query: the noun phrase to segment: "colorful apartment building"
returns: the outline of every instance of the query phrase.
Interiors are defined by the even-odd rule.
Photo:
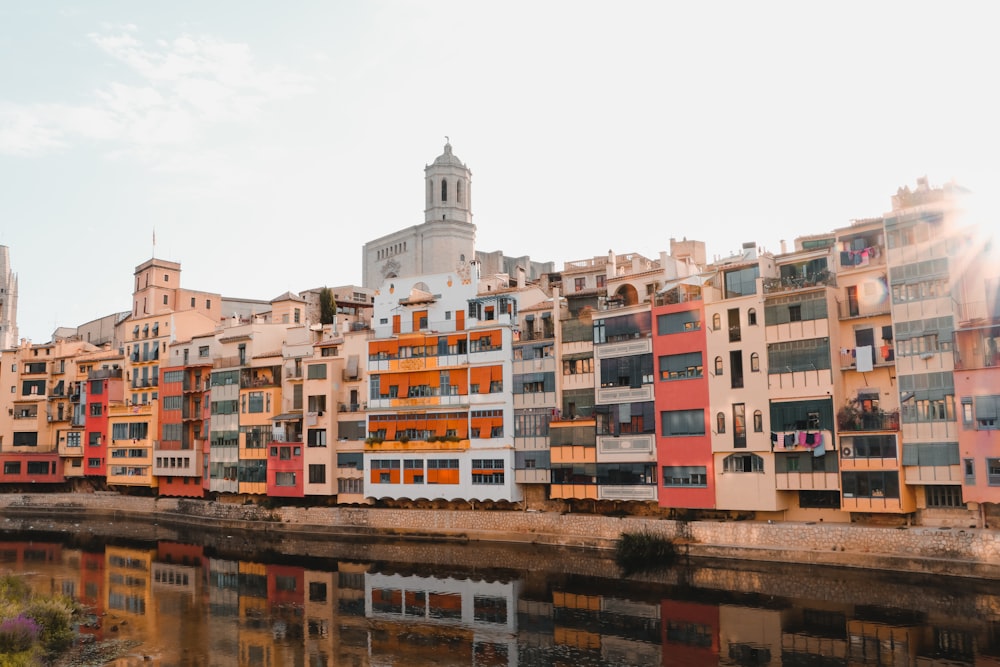
[[[880,217],[855,221],[852,225],[836,230],[834,253],[837,287],[836,317],[839,321],[839,344],[834,351],[835,367],[840,369],[840,384],[835,399],[837,437],[840,459],[841,509],[856,514],[907,514],[916,508],[914,489],[903,484],[902,449],[900,438],[899,394],[896,388],[895,349],[883,224]]]
[[[847,521],[849,516],[840,512],[840,483],[834,401],[840,390],[841,373],[834,363],[834,352],[840,348],[840,331],[836,317],[836,276],[832,262],[833,234],[824,234],[796,239],[796,250],[774,257],[777,276],[762,278],[767,389],[769,400],[769,435],[774,459],[776,504],[785,519]],[[756,439],[762,435],[755,407],[751,431]],[[751,351],[750,376],[756,379],[760,374]],[[870,347],[864,352],[870,360],[874,351]],[[734,439],[739,427],[734,413]]]
[[[772,255],[759,252],[755,243],[743,245],[741,253],[719,261],[711,266],[713,289],[703,293],[705,297],[706,359],[710,402],[705,406],[712,443],[716,505],[718,509],[769,513],[787,510],[788,497],[776,494],[777,476],[770,432],[774,427],[770,413],[770,367],[767,362],[768,345],[765,333],[763,279],[778,277],[777,268]],[[698,427],[678,420],[677,427],[692,430]]]
[[[520,487],[514,482],[512,374],[512,347],[517,300],[512,294],[477,294],[478,266],[460,264],[453,273],[387,280],[376,294],[374,309],[375,337],[369,344],[369,391],[367,421],[368,436],[364,450],[364,496],[379,499],[520,501]]]
[[[716,480],[709,423],[709,382],[705,370],[708,353],[705,322],[705,293],[714,290],[707,275],[696,275],[667,282],[658,293],[652,307],[653,336],[652,343],[656,377],[654,398],[660,425],[656,439],[656,458],[660,473],[658,504],[662,507],[692,509],[714,509],[716,505],[715,492]]]
[[[895,363],[901,418],[902,460],[905,484],[914,490],[917,509],[923,520],[954,520],[974,523],[977,514],[969,511],[962,496],[964,477],[958,440],[960,429],[956,413],[953,346],[957,315],[952,289],[963,268],[956,261],[964,255],[970,240],[960,218],[960,194],[951,187],[931,188],[923,178],[915,190],[902,189],[892,199],[892,210],[883,216],[895,346]]]
[[[962,469],[962,495],[967,507],[978,515],[977,525],[1000,527],[1000,258],[997,253],[997,246],[978,229],[969,235],[971,243],[955,261],[961,269],[952,292],[956,301],[956,324],[954,344],[954,375],[957,417],[960,424],[958,438]]]

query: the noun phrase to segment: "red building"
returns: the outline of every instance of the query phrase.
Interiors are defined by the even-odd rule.
[[[661,604],[661,613],[663,637],[663,664],[679,667],[696,667],[720,664],[720,618],[719,605],[664,599]]]
[[[708,425],[709,388],[705,370],[707,351],[706,337],[703,325],[704,309],[700,279],[693,277],[668,283],[660,293],[652,310],[654,322],[653,350],[656,378],[654,394],[659,423],[657,431],[657,459],[661,474],[658,499],[660,507],[710,509],[716,507],[711,436]]]
[[[64,482],[63,463],[59,453],[55,452],[31,453],[12,452],[0,453],[0,483],[7,484],[36,484],[59,483]]]
[[[84,474],[89,477],[99,477],[103,480],[107,475],[107,444],[109,440],[109,406],[111,402],[123,403],[124,399],[124,386],[121,369],[103,369],[90,371],[88,379],[84,384],[83,397],[85,407]]]
[[[158,404],[159,414],[160,434],[154,445],[153,473],[158,480],[158,495],[177,497],[203,497],[205,490],[202,482],[205,446],[207,440],[211,405],[209,395],[210,364],[194,366],[185,366],[161,368],[159,381],[160,391]]]
[[[301,442],[293,443],[273,441],[268,448],[267,471],[267,496],[272,497],[292,497],[299,498],[304,497],[304,483],[303,479],[304,463]]]

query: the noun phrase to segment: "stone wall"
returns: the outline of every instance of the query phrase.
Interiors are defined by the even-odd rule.
[[[612,550],[615,540],[624,532],[651,532],[676,541],[689,556],[796,563],[808,563],[862,568],[928,572],[1000,579],[1000,531],[990,529],[902,528],[875,527],[841,524],[742,521],[688,522],[630,517],[619,518],[580,514],[522,511],[461,511],[333,507],[265,509],[256,505],[242,505],[176,498],[128,498],[111,493],[86,494],[0,494],[0,515],[52,511],[85,519],[98,513],[155,517],[158,522],[188,525],[204,521],[268,533],[390,536],[417,539],[477,540]]]

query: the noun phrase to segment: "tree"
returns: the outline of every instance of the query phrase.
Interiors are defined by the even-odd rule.
[[[334,323],[337,311],[335,300],[332,290],[327,287],[323,287],[319,293],[320,317],[320,323],[325,325]]]

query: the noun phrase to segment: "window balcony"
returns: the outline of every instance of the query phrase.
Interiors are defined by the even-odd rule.
[[[836,276],[828,271],[809,275],[779,278],[763,278],[763,290],[765,295],[783,293],[818,287],[836,287]]]

